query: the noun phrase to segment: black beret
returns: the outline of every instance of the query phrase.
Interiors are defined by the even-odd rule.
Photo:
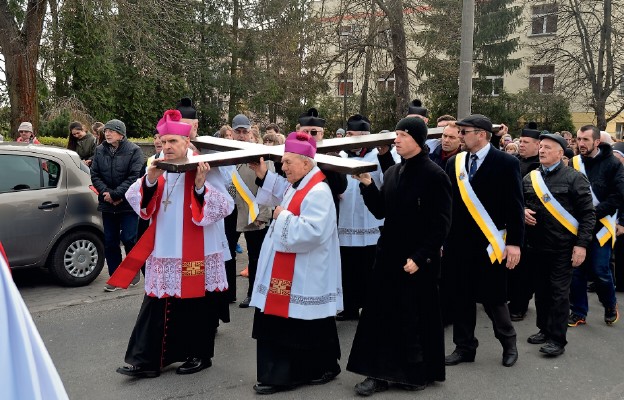
[[[568,145],[567,141],[561,136],[556,134],[546,133],[547,134],[542,134],[539,136],[539,140],[548,139],[555,141],[561,146],[564,151],[565,151]]]
[[[182,118],[189,119],[197,119],[197,111],[193,105],[192,100],[188,97],[183,97],[178,103],[176,108],[181,114]]]
[[[355,114],[348,119],[347,124],[347,131],[365,131],[370,132],[371,128],[370,122],[368,118],[359,114]]]
[[[426,118],[427,116],[428,118],[428,110],[424,107],[422,105],[422,101],[418,99],[414,99],[409,103],[408,108],[408,115],[411,115],[416,114]]]
[[[472,127],[484,130],[492,133],[492,123],[489,118],[483,115],[479,114],[473,114],[457,122],[456,121],[456,125],[464,127]]]
[[[318,110],[314,108],[310,108],[307,112],[301,114],[298,120],[300,126],[308,126],[325,127],[325,120],[318,117]]]

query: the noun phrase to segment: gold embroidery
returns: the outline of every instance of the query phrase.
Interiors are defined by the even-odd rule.
[[[204,273],[204,262],[202,261],[193,261],[191,262],[183,262],[182,267],[182,276],[192,276],[203,275]]]
[[[269,293],[276,294],[274,295],[290,296],[291,291],[292,281],[281,279],[275,278],[271,278],[271,281],[269,289]]]

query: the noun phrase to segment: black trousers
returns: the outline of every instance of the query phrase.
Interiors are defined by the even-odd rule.
[[[367,286],[375,260],[376,245],[372,245],[361,247],[352,247],[340,246],[343,292],[344,314],[351,315],[359,315],[359,309],[363,307],[366,296],[366,290]]]
[[[225,262],[226,277],[228,282],[228,289],[226,298],[229,303],[236,301],[236,251],[235,251],[239,235],[241,235],[236,231],[237,213],[237,209],[235,206],[233,212],[224,219],[224,224],[226,236],[231,257],[231,260]]]
[[[534,290],[533,283],[533,275],[534,263],[530,256],[526,255],[524,250],[519,264],[514,269],[509,271],[508,276],[508,291],[509,301],[508,306],[510,314],[514,314],[523,315],[527,312],[529,303],[533,295]]]
[[[463,353],[475,353],[478,346],[478,341],[474,334],[476,323],[476,302],[470,300],[458,298],[456,300],[454,309],[453,340],[456,346],[456,350]],[[492,322],[495,337],[499,340],[505,350],[516,345],[516,333],[510,318],[509,311],[506,303],[484,303],[483,306],[486,313]]]
[[[572,249],[563,249],[552,252],[541,251],[532,249],[529,251],[534,262],[534,276],[535,300],[537,315],[536,323],[541,332],[545,333],[550,340],[562,346],[567,344],[566,338],[568,317],[570,308],[569,296],[573,270],[571,263]]]

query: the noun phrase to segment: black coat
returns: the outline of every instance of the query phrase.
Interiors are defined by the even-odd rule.
[[[602,225],[599,220],[608,215],[612,215],[617,209],[621,209],[624,198],[624,167],[613,154],[611,146],[607,144],[599,144],[600,153],[596,157],[590,158],[582,156],[588,179],[595,195],[600,202],[596,207],[596,230],[600,229]]]
[[[529,174],[523,178],[523,188],[526,207],[536,212],[534,216],[538,223],[534,226],[526,226],[526,246],[540,250],[551,251],[559,251],[577,246],[587,248],[592,240],[595,221],[595,212],[590,192],[588,180],[580,173],[560,163],[556,168],[548,173],[544,178],[544,182],[555,199],[579,222],[578,235],[574,235],[557,220],[546,208],[538,197],[534,189]]]
[[[448,161],[447,172],[451,180],[453,195],[453,210],[451,230],[444,246],[444,255],[455,267],[456,272],[454,278],[461,296],[470,296],[473,301],[499,303],[507,301],[507,270],[504,259],[503,264],[491,263],[486,250],[489,244],[486,238],[470,214],[460,195],[455,170],[456,155]],[[499,230],[507,229],[506,245],[522,246],[524,231],[524,205],[519,163],[515,157],[491,147],[471,182],[472,188]],[[471,259],[469,263],[463,262]]]
[[[98,210],[104,212],[129,212],[133,210],[125,198],[125,194],[128,189],[140,176],[141,171],[145,162],[143,154],[140,147],[124,138],[120,143],[116,151],[113,154],[111,145],[105,142],[96,147],[95,155],[93,156],[91,168],[91,179],[94,186],[99,193],[98,197],[99,201]],[[113,201],[122,200],[121,204],[115,205],[104,201],[103,192],[109,192]]]
[[[539,168],[540,164],[539,159],[539,155],[529,157],[525,158],[518,156],[521,177],[523,178],[531,171]]]
[[[354,341],[347,369],[355,373],[392,381],[419,385],[431,381],[441,381],[445,379],[443,330],[441,322],[437,285],[440,263],[440,249],[450,228],[451,206],[450,182],[444,171],[429,159],[425,151],[416,156],[391,167],[384,173],[384,185],[379,191],[373,183],[367,187],[361,186],[365,204],[375,217],[386,219],[378,242],[375,262],[371,282]],[[416,273],[410,275],[402,269],[410,257],[420,268]]]

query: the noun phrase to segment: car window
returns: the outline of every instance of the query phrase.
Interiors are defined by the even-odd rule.
[[[33,190],[57,186],[60,175],[60,165],[53,161],[30,156],[12,155],[0,155],[0,193],[22,190]]]

